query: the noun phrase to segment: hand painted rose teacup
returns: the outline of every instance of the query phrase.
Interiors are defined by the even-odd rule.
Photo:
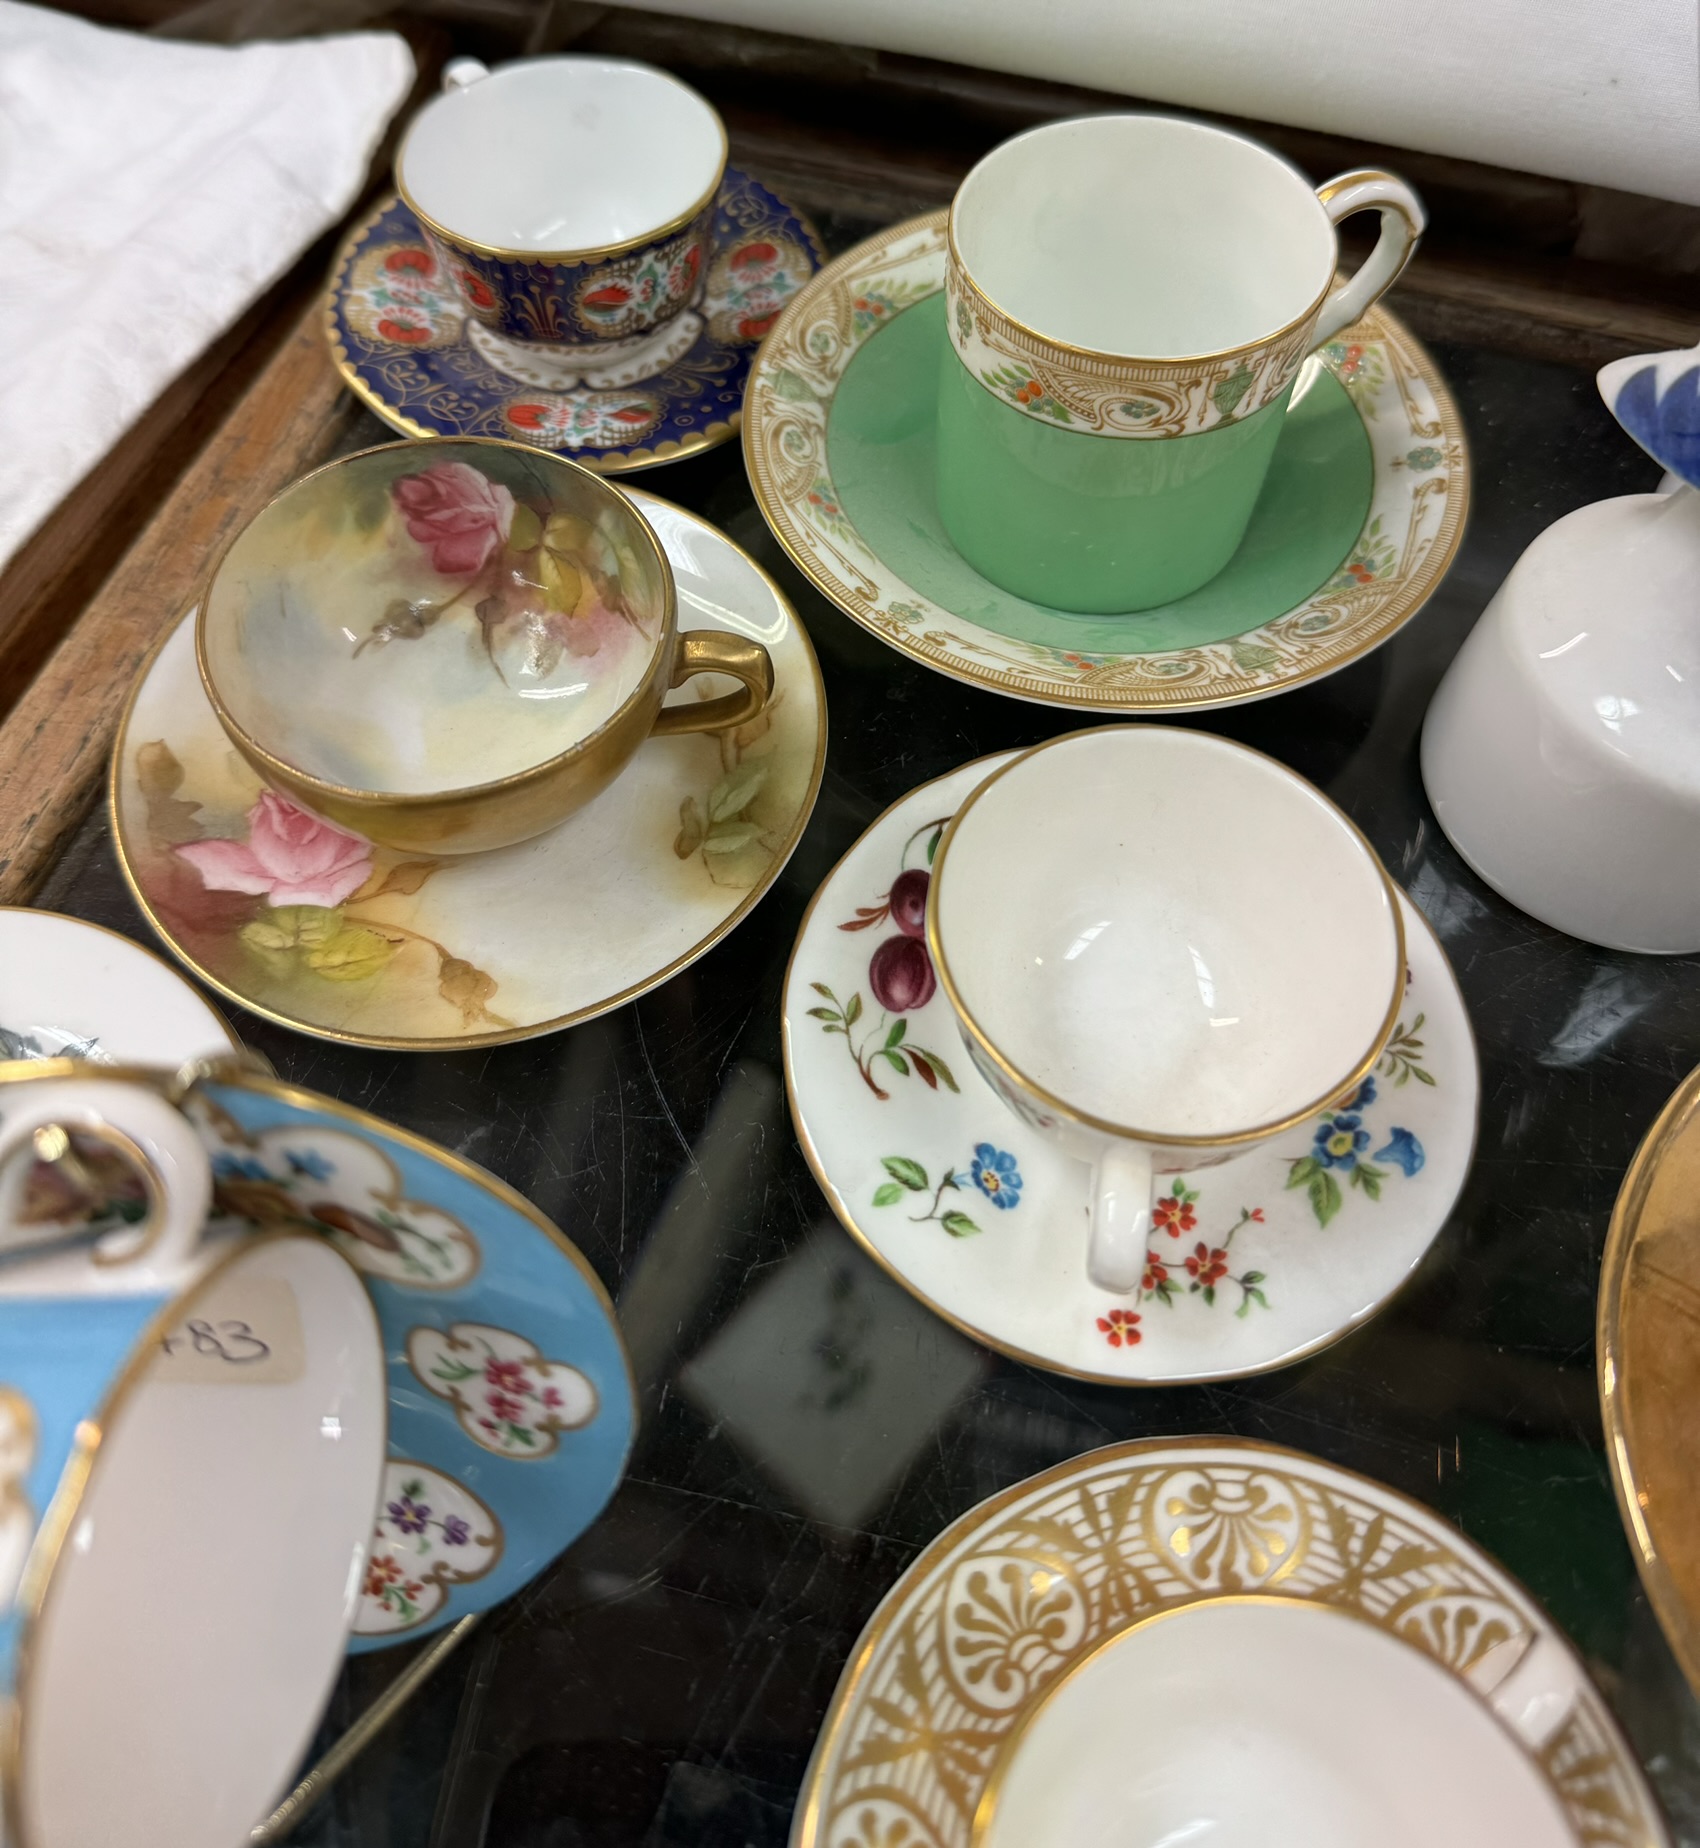
[[[703,328],[695,309],[707,279],[716,198],[726,162],[727,142],[721,119],[702,97],[665,72],[625,60],[565,55],[524,61],[490,71],[473,59],[456,59],[445,70],[444,93],[423,108],[403,141],[396,163],[398,188],[470,311],[468,338],[498,368],[549,388],[616,387],[659,372],[689,349]]]
[[[194,851],[235,890],[270,893],[281,904],[334,904],[354,888],[370,842],[425,853],[467,853],[509,845],[546,831],[608,786],[648,735],[721,730],[757,716],[772,692],[772,665],[762,646],[719,631],[677,632],[673,574],[653,532],[624,494],[576,463],[517,444],[472,440],[394,444],[342,458],[287,488],[238,536],[216,567],[197,616],[196,651],[204,688],[229,738],[284,802],[261,800],[246,843],[201,842]],[[732,677],[742,688],[693,704],[662,708],[667,689],[702,673]]]
[[[1148,1252],[1155,1176],[1222,1162],[1298,1127],[1351,1095],[1371,1072],[1393,1029],[1406,978],[1402,919],[1392,883],[1359,831],[1319,790],[1261,753],[1202,732],[1142,725],[1072,733],[1029,751],[986,779],[957,812],[937,852],[927,899],[926,938],[970,1059],[1008,1107],[1032,1128],[1093,1167],[1087,1272],[1100,1287],[1124,1294],[1138,1287]]]
[[[0,1087],[0,1803],[8,1848],[226,1848],[245,1837],[295,1771],[339,1667],[354,1618],[386,1447],[386,1399],[380,1334],[360,1275],[326,1239],[306,1233],[209,1238],[210,1165],[195,1128],[162,1094],[119,1071],[54,1062],[54,1077],[13,1064]],[[41,1157],[65,1161],[73,1137],[126,1163],[146,1203],[142,1216],[99,1226],[43,1220],[33,1179]]]

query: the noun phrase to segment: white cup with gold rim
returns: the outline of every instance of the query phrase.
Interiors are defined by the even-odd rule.
[[[1119,726],[1068,734],[1028,751],[986,779],[955,814],[937,853],[928,895],[926,938],[970,1059],[1010,1109],[1035,1130],[1093,1167],[1087,1273],[1099,1287],[1125,1295],[1140,1285],[1161,1177],[1227,1161],[1344,1105],[1370,1075],[1394,1028],[1405,981],[1404,925],[1389,876],[1355,825],[1315,787],[1264,754],[1208,733],[1155,726]]]
[[[166,1097],[119,1072],[86,1067],[74,1075],[11,1065],[0,1088],[0,1803],[7,1848],[231,1848],[267,1812],[297,1767],[340,1666],[356,1609],[386,1448],[387,1401],[379,1328],[359,1274],[324,1238],[289,1233],[206,1239],[211,1173],[197,1131]],[[41,1165],[84,1162],[83,1182],[109,1174],[103,1155],[130,1166],[138,1186],[117,1188],[114,1212],[89,1218],[87,1197],[59,1219],[60,1193],[41,1184]]]

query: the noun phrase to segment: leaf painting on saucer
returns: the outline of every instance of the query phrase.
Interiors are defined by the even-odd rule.
[[[387,1464],[355,1629],[357,1635],[393,1635],[425,1623],[442,1608],[453,1585],[469,1583],[489,1572],[503,1554],[502,1528],[496,1516],[470,1488],[417,1461],[392,1457]]]

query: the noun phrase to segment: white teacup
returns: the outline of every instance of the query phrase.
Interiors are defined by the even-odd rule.
[[[971,1060],[1021,1120],[1094,1167],[1088,1273],[1099,1287],[1125,1294],[1138,1287],[1151,1230],[1154,1176],[1220,1163],[1299,1126],[1349,1095],[1373,1069],[1393,1029],[1406,975],[1403,927],[1394,887],[1358,829],[1316,788],[1263,754],[1203,732],[1139,725],[1076,732],[1032,749],[988,778],[955,815],[935,858],[926,919],[927,941]]]
[[[297,1767],[341,1663],[356,1610],[386,1452],[386,1396],[380,1331],[360,1275],[328,1241],[305,1230],[209,1239],[210,1166],[195,1128],[162,1096],[97,1067],[70,1078],[12,1066],[0,1093],[0,1839],[16,1848],[232,1848],[268,1810]],[[31,1153],[63,1161],[68,1131],[136,1165],[147,1199],[144,1218],[116,1226],[44,1223],[28,1182]]]

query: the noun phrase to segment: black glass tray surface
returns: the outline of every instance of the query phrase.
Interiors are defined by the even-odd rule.
[[[1477,1158],[1461,1200],[1412,1285],[1369,1326],[1313,1360],[1238,1385],[1124,1391],[1067,1380],[988,1354],[941,1415],[927,1381],[979,1352],[952,1331],[897,1352],[879,1336],[907,1301],[836,1226],[791,1134],[781,1071],[778,1000],[786,958],[813,889],[876,814],[916,784],[987,752],[1028,744],[1093,721],[958,685],[900,657],[821,600],[790,566],[755,509],[737,444],[633,479],[718,523],[772,571],[807,623],[825,673],[831,738],[814,821],[778,883],[727,940],[648,997],[564,1034],[461,1056],[369,1052],[321,1043],[233,1011],[236,1029],[289,1078],[388,1117],[483,1164],[526,1193],[575,1239],[616,1299],[642,1393],[642,1425],[627,1480],[603,1519],[538,1582],[484,1622],[286,1839],[319,1848],[771,1848],[784,1843],[817,1729],[861,1626],[917,1550],[985,1495],[1107,1441],[1163,1434],[1232,1433],[1293,1445],[1375,1476],[1437,1508],[1520,1576],[1581,1649],[1640,1752],[1680,1840],[1700,1842],[1700,1716],[1654,1622],[1617,1517],[1602,1444],[1593,1362],[1594,1292],[1606,1226],[1624,1166],[1667,1095],[1700,1057],[1700,960],[1615,955],[1565,938],[1515,911],[1466,869],[1434,822],[1416,768],[1421,721],[1440,675],[1505,573],[1535,534],[1576,505],[1655,486],[1658,472],[1605,413],[1588,373],[1449,344],[1434,349],[1465,415],[1476,470],[1470,529],[1442,590],[1389,645],[1331,678],[1274,699],[1193,721],[1277,755],[1343,803],[1438,930],[1462,982],[1481,1049],[1484,1097]],[[887,1419],[887,1469],[852,1526],[834,1525],[763,1468],[713,1413],[700,1364],[772,1393],[812,1394],[848,1431],[879,1367],[909,1369],[913,1420]],[[117,872],[103,810],[89,818],[36,900],[153,942]],[[321,1748],[376,1698],[412,1651],[352,1661],[327,1714]],[[784,1337],[742,1311],[778,1284],[797,1307]],[[829,1438],[812,1462],[840,1508],[846,1491]],[[826,218],[827,244],[841,251],[874,226]],[[390,437],[367,417],[348,447]]]

